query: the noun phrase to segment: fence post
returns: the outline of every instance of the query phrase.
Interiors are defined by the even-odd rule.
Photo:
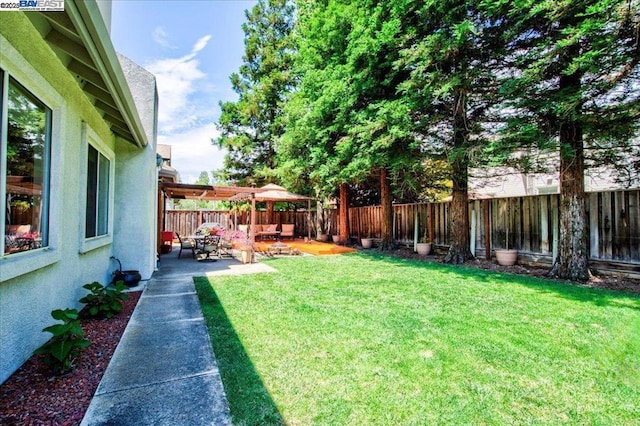
[[[556,260],[558,255],[559,229],[559,220],[558,203],[559,199],[556,198],[557,201],[552,205],[552,220],[553,232],[552,255],[552,264],[554,264]]]
[[[483,200],[484,214],[485,239],[485,260],[491,260],[491,229],[490,206],[490,200],[488,199]]]
[[[471,212],[471,226],[470,245],[470,249],[471,253],[475,258],[476,240],[476,212],[474,208]]]
[[[419,236],[419,210],[415,208],[414,215],[414,229],[413,248],[414,252],[417,252],[417,244]]]
[[[540,199],[540,206],[539,210],[540,222],[540,234],[541,242],[540,249],[541,253],[549,253],[549,230],[548,213],[548,209],[547,196],[543,195]]]

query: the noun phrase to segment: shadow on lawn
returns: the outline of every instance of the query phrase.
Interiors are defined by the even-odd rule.
[[[640,297],[630,292],[624,292],[584,286],[568,281],[561,281],[506,272],[486,270],[464,265],[449,265],[440,263],[436,261],[423,261],[411,259],[403,259],[386,255],[382,252],[360,253],[350,255],[360,256],[378,262],[384,262],[395,267],[413,267],[417,266],[442,273],[455,275],[463,279],[472,279],[483,282],[502,283],[506,285],[522,285],[541,293],[555,293],[561,297],[582,302],[592,303],[596,306],[617,306],[623,308],[640,310]]]
[[[251,361],[228,318],[220,301],[206,277],[194,277],[195,285],[207,326],[229,404],[234,424],[253,424],[284,425],[285,423],[279,411]]]

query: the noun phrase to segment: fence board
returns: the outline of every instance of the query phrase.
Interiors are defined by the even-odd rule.
[[[629,260],[629,227],[627,215],[629,208],[629,193],[620,191],[615,193],[616,207],[613,213],[615,218],[616,227],[615,228],[616,231],[614,247],[616,250],[615,258],[623,260]]]
[[[589,235],[590,241],[590,256],[595,257],[599,257],[599,234],[598,220],[599,216],[598,201],[598,193],[592,193],[588,194],[589,210],[589,225],[590,231]]]
[[[531,197],[523,197],[522,200],[522,214],[521,212],[522,219],[521,224],[522,222],[522,240],[520,245],[520,249],[527,252],[531,251],[531,246],[532,230],[533,224],[531,220],[531,208],[530,201]]]
[[[612,223],[611,219],[612,203],[611,197],[611,193],[602,193],[602,209],[603,223],[602,221],[603,232],[602,251],[604,259],[612,259],[613,255]]]

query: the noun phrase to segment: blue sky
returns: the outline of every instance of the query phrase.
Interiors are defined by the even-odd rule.
[[[256,0],[113,0],[112,5],[112,39],[116,50],[156,75],[159,94],[158,142],[172,145],[172,164],[180,173],[183,182],[194,183],[201,171],[211,171],[222,167],[224,153],[210,143],[218,134],[214,125],[220,114],[219,101],[237,100],[237,96],[230,87],[229,76],[239,70],[244,52],[244,34],[240,26],[245,20],[245,10],[254,6]]]

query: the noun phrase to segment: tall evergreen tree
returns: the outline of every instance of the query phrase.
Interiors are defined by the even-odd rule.
[[[421,4],[414,12],[418,18],[408,32],[406,42],[398,66],[411,71],[409,77],[401,86],[405,97],[410,103],[414,124],[414,129],[423,143],[423,149],[433,158],[446,159],[450,167],[453,186],[451,207],[452,231],[449,251],[444,261],[450,263],[461,263],[473,257],[470,248],[468,201],[468,184],[469,168],[486,143],[487,136],[491,131],[489,124],[489,114],[497,103],[498,79],[503,51],[500,37],[507,21],[489,9],[486,2],[469,0],[435,0]]]
[[[526,0],[513,3],[511,10],[514,24],[505,34],[513,62],[519,71],[504,87],[510,102],[506,105],[511,113],[508,121],[507,136],[499,142],[518,147],[528,145],[559,152],[560,164],[560,228],[558,253],[551,274],[564,278],[583,280],[589,279],[589,250],[584,181],[584,166],[606,163],[621,165],[629,162],[622,160],[636,149],[640,117],[640,3],[636,0],[571,0],[560,2],[540,2]]]
[[[240,98],[234,102],[221,102],[221,115],[217,124],[221,134],[215,142],[227,151],[224,164],[224,180],[240,184],[253,184],[260,185],[274,179],[274,170],[276,166],[276,142],[283,132],[283,126],[281,119],[284,98],[291,89],[293,82],[290,68],[292,54],[290,34],[293,27],[294,8],[289,0],[259,0],[252,10],[246,12],[247,22],[242,26],[245,33],[245,49],[244,62],[239,71],[230,77],[233,88]]]
[[[298,61],[301,84],[288,106],[288,127],[283,142],[283,170],[296,170],[307,174],[321,192],[331,193],[341,185],[360,183],[375,175],[381,186],[381,202],[383,206],[382,247],[392,247],[392,183],[397,176],[409,177],[407,170],[416,170],[412,166],[420,161],[419,144],[410,130],[408,110],[396,90],[404,70],[395,69],[394,63],[398,58],[398,44],[403,36],[402,19],[406,5],[402,2],[368,0],[344,1],[305,2],[300,5],[300,16],[297,34],[299,42]]]

